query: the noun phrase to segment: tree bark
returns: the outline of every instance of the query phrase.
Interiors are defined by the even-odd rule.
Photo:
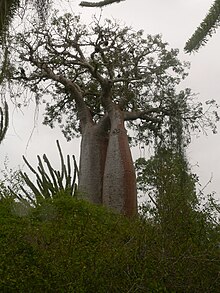
[[[106,160],[105,165],[103,185],[103,204],[127,216],[134,216],[137,212],[137,199],[136,180],[134,167],[130,150],[127,133],[124,125],[124,121],[123,112],[117,106],[113,106],[109,114],[111,123],[111,130],[109,135],[109,139]]]
[[[103,180],[107,149],[108,141],[108,136],[104,129],[99,125],[88,123],[84,128],[82,132],[81,149],[80,157],[79,174],[79,196],[93,203],[98,204],[102,204]]]

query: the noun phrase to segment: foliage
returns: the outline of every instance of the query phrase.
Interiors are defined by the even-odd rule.
[[[135,137],[148,143],[152,142],[152,136],[154,132],[168,127],[170,120],[175,118],[177,112],[182,114],[182,128],[189,133],[191,129],[196,130],[203,128],[210,127],[215,131],[215,126],[213,116],[209,116],[209,112],[204,113],[202,104],[195,102],[194,96],[188,88],[179,92],[174,88],[187,76],[186,69],[190,64],[178,61],[178,49],[169,49],[167,42],[163,42],[160,35],[143,37],[143,31],[135,32],[132,28],[124,27],[112,20],[106,20],[102,26],[97,18],[89,27],[82,24],[79,16],[68,14],[59,17],[55,11],[47,26],[34,22],[28,30],[11,38],[10,45],[10,51],[16,53],[11,56],[11,72],[7,78],[16,85],[16,92],[19,86],[22,92],[30,89],[38,103],[46,102],[46,113],[44,123],[53,127],[55,122],[59,123],[65,136],[70,139],[81,131],[79,120],[80,106],[85,105],[95,123],[102,121],[107,114],[106,101],[102,98],[105,94],[105,83],[111,84],[111,99],[114,104],[119,105],[130,128],[135,131]],[[43,99],[47,96],[48,100]]]
[[[195,206],[195,200],[196,196],[195,185],[197,178],[195,174],[190,173],[187,164],[186,160],[181,154],[176,152],[172,149],[166,148],[159,148],[156,152],[154,156],[147,160],[143,158],[139,158],[136,162],[138,185],[138,189],[142,191],[152,198],[153,195],[155,203],[156,201],[158,209],[159,201],[161,199],[165,200],[167,193],[169,196],[185,192],[184,193],[188,202],[193,203],[193,206]],[[164,202],[163,202],[164,208],[168,208],[168,205]],[[175,204],[179,205],[176,197]]]
[[[24,2],[20,0],[0,0],[0,44],[2,41],[4,42],[8,29],[8,27],[16,13],[22,5],[23,3],[27,9],[28,3],[33,4],[34,8],[35,7],[39,17],[41,20],[45,20],[45,17],[49,8],[49,6],[50,0],[29,0]]]
[[[172,241],[177,243],[186,241],[194,231],[197,219],[202,218],[200,217],[201,207],[201,201],[196,192],[196,183],[199,181],[196,175],[191,173],[188,167],[186,160],[182,154],[170,149],[161,148],[147,161],[143,158],[136,161],[136,166],[138,174],[137,178],[138,182],[138,188],[145,192],[143,194],[151,199],[147,203],[143,203],[141,211],[144,217],[150,217],[160,226],[161,232],[165,238],[173,239]]]
[[[219,15],[220,4],[219,0],[215,0],[209,11],[207,15],[200,25],[189,40],[187,42],[185,46],[185,51],[189,53],[190,52],[197,51],[199,48],[207,43],[207,37],[213,36],[211,35],[215,32],[219,25]],[[1,41],[5,42],[4,41],[5,35],[7,33],[8,27],[12,20],[19,7],[20,7],[21,1],[17,0],[0,0],[0,29]],[[36,9],[40,19],[44,22],[51,3],[52,2],[43,0],[39,1],[29,1],[29,2],[33,4]],[[123,2],[125,0],[104,0],[102,1],[94,2],[86,1],[82,1],[79,5],[83,7],[102,7],[106,6],[110,4]],[[25,4],[27,6],[28,0]]]
[[[4,164],[4,169],[0,170],[0,198],[5,198],[12,197],[13,199],[12,193],[9,191],[12,190],[16,194],[20,192],[20,186],[24,183],[21,177],[20,170],[14,170],[11,168],[9,168],[9,161],[8,157],[5,157]]]
[[[111,213],[102,207],[97,207],[64,194],[52,199],[47,199],[39,206],[30,208],[25,217],[19,213],[21,203],[14,202],[10,199],[1,199],[0,204],[0,247],[1,251],[0,258],[0,291],[5,292],[115,292],[217,292],[218,288],[219,254],[217,231],[207,224],[204,216],[197,215],[192,224],[194,230],[185,230],[184,240],[170,235],[166,237],[158,224],[145,220],[137,219],[129,220],[121,216]],[[180,229],[176,229],[177,237]]]
[[[38,158],[38,164],[37,171],[32,167],[24,156],[23,157],[26,164],[32,172],[36,177],[36,184],[34,184],[28,175],[24,172],[20,172],[21,179],[26,183],[26,186],[30,188],[31,192],[26,190],[27,189],[20,184],[20,189],[22,193],[18,192],[14,192],[12,188],[9,186],[10,191],[18,200],[23,202],[30,203],[33,205],[37,205],[41,203],[45,199],[52,198],[58,194],[63,192],[67,195],[74,196],[76,195],[77,188],[76,179],[78,171],[76,161],[74,156],[72,156],[74,168],[74,170],[72,174],[70,157],[71,156],[67,155],[67,164],[65,164],[59,141],[57,139],[57,144],[61,162],[61,171],[55,170],[51,165],[49,160],[45,154],[43,156],[43,160],[45,163],[48,171],[47,172],[39,155]]]
[[[190,172],[190,171],[183,152],[177,152],[175,148],[159,147],[154,155],[147,162],[143,157],[136,161],[138,188],[148,196],[151,200],[143,203],[140,210],[143,218],[149,219],[155,224],[158,229],[158,233],[161,237],[161,242],[166,260],[168,255],[173,253],[173,248],[176,253],[180,253],[179,257],[182,272],[187,275],[184,260],[185,256],[191,267],[190,272],[194,277],[195,271],[192,269],[194,265],[191,258],[196,250],[199,255],[206,255],[210,248],[213,252],[213,239],[216,247],[219,247],[219,206],[212,195],[201,197],[201,193],[197,195],[196,188],[196,184],[199,178]],[[184,280],[186,287],[181,290],[181,283],[176,274],[175,287],[175,292],[183,291],[190,292],[190,287],[187,286],[188,280]],[[203,271],[205,268],[200,261],[199,267]],[[168,270],[174,266],[170,263],[166,270]],[[216,259],[216,265],[219,265],[220,261]],[[208,288],[206,290],[212,292],[214,289]],[[218,277],[214,282],[218,284]],[[192,289],[197,293],[198,289]],[[173,288],[171,285],[169,292]],[[175,268],[176,271],[181,268]]]
[[[220,2],[219,0],[215,0],[209,10],[206,16],[199,26],[188,41],[186,43],[185,48],[184,48],[187,53],[191,53],[195,51],[198,51],[200,47],[205,45],[209,36],[210,38],[219,26],[220,14]],[[86,7],[102,7],[106,6],[110,4],[123,2],[125,0],[104,0],[98,2],[82,1],[79,6]]]
[[[219,26],[220,24],[220,2],[219,0],[215,0],[211,7],[210,8],[208,13],[204,19],[196,30],[191,37],[187,42],[184,49],[188,53],[190,53],[194,51],[198,51],[200,47],[205,45],[209,36],[210,38]]]
[[[219,26],[220,14],[220,2],[219,0],[215,0],[209,10],[206,16],[199,26],[188,41],[186,43],[185,48],[184,48],[187,53],[192,53],[190,52],[198,51],[200,47],[205,45],[209,36],[210,38]],[[82,1],[79,6],[86,7],[102,7],[106,6],[110,4],[123,2],[125,0],[104,0],[98,2]]]

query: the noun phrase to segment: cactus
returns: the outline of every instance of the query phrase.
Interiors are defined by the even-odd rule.
[[[5,102],[4,106],[4,110],[1,106],[0,109],[0,143],[1,143],[5,136],[6,132],[8,128],[9,122],[9,115],[8,106],[6,102]]]
[[[72,173],[70,156],[67,154],[67,163],[65,164],[61,148],[57,139],[57,144],[60,157],[61,161],[61,171],[55,170],[51,165],[49,160],[45,154],[43,156],[43,161],[38,155],[38,164],[37,171],[32,167],[24,156],[23,157],[24,161],[28,167],[31,171],[36,177],[36,184],[32,182],[32,181],[26,173],[21,172],[21,176],[26,184],[31,190],[34,197],[22,186],[20,186],[23,195],[19,194],[14,195],[21,201],[26,200],[30,203],[35,206],[40,203],[45,199],[49,198],[53,198],[59,194],[63,193],[63,194],[71,196],[76,196],[77,186],[76,181],[76,177],[78,173],[77,162],[76,164],[75,156],[72,156],[74,167],[73,175]],[[47,170],[45,169],[44,164],[46,165]],[[14,192],[11,190],[12,194]]]

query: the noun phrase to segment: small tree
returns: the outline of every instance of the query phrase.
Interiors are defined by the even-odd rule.
[[[180,290],[183,283],[187,291],[192,291],[192,287],[197,283],[200,284],[200,276],[202,271],[205,272],[205,268],[209,267],[211,274],[207,274],[202,283],[204,288],[208,283],[208,279],[213,277],[213,284],[217,283],[216,264],[213,265],[213,259],[218,263],[217,248],[219,240],[219,221],[217,215],[219,216],[218,206],[213,197],[205,197],[206,206],[197,190],[198,177],[192,173],[187,162],[185,151],[187,144],[187,140],[183,132],[181,126],[182,122],[181,115],[177,115],[175,121],[171,121],[170,126],[166,135],[166,140],[160,141],[156,144],[155,153],[148,161],[143,158],[136,161],[136,166],[138,174],[138,188],[151,198],[151,202],[143,203],[142,208],[142,212],[144,219],[150,217],[152,224],[155,225],[155,229],[158,239],[154,243],[159,243],[161,258],[160,266],[164,267],[164,278],[168,291]],[[196,266],[192,264],[197,257]],[[166,278],[169,274],[170,278],[168,282]],[[191,266],[195,268],[188,270]],[[176,257],[177,262],[173,261]],[[173,287],[174,281],[176,288]]]
[[[149,196],[153,205],[153,214],[156,220],[166,229],[170,226],[174,227],[178,226],[178,221],[185,224],[188,218],[186,215],[189,215],[197,203],[196,188],[197,177],[190,172],[185,158],[181,154],[170,148],[158,148],[154,156],[153,156],[148,160],[141,158],[136,161],[136,166],[138,174],[138,186],[141,191],[145,193],[146,196]]]
[[[151,201],[154,205],[155,217],[166,229],[169,225],[170,222],[173,228],[178,221],[183,222],[187,214],[191,212],[197,202],[196,198],[196,189],[195,185],[197,178],[190,172],[185,152],[189,142],[187,137],[183,130],[183,120],[181,111],[178,110],[178,104],[177,106],[175,116],[171,117],[169,126],[163,134],[159,133],[155,133],[155,142],[156,146],[154,155],[148,160],[141,158],[136,161],[136,166],[138,174],[138,188],[146,193],[150,197]],[[163,135],[163,140],[157,138]]]
[[[203,115],[201,104],[195,105],[192,101],[192,94],[189,88],[178,93],[174,89],[186,75],[185,69],[189,64],[178,61],[178,50],[168,49],[168,44],[163,42],[160,35],[143,37],[143,31],[134,32],[130,27],[122,27],[114,21],[106,20],[102,27],[97,19],[89,26],[82,25],[78,16],[67,14],[59,18],[56,12],[46,26],[33,22],[32,27],[23,33],[19,33],[11,39],[11,59],[14,69],[9,78],[16,83],[32,91],[37,101],[44,101],[46,105],[46,114],[44,123],[53,126],[55,121],[60,123],[64,134],[69,139],[80,133],[82,137],[79,173],[79,190],[83,196],[95,203],[102,203],[120,212],[130,215],[135,214],[137,207],[136,184],[135,173],[130,150],[128,135],[125,128],[125,124],[135,132],[135,142],[144,141],[149,144],[153,142],[154,134],[162,129],[160,139],[163,140],[163,134],[178,110],[182,113],[182,125],[183,131],[198,128],[201,124],[215,127],[209,117]],[[51,94],[52,100],[45,100]]]

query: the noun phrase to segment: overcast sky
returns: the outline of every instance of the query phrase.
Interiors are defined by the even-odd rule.
[[[108,17],[113,17],[122,21],[127,25],[133,26],[136,30],[143,29],[146,34],[162,34],[163,40],[168,42],[171,47],[180,49],[180,60],[190,61],[191,65],[190,74],[181,86],[191,88],[193,92],[198,93],[198,99],[202,101],[211,99],[215,99],[220,103],[220,60],[219,56],[220,48],[220,29],[199,52],[191,55],[185,54],[183,50],[185,43],[194,31],[206,14],[210,6],[215,0],[127,0],[119,4],[114,4],[104,8],[102,12],[103,18]],[[62,135],[59,128],[52,130],[47,126],[42,126],[42,112],[39,108],[38,120],[34,118],[34,108],[31,107],[22,112],[10,107],[10,126],[5,139],[0,146],[1,156],[1,168],[3,168],[3,162],[6,155],[9,157],[9,165],[14,168],[23,165],[22,158],[23,153],[33,165],[36,165],[36,155],[46,153],[54,165],[58,167],[58,156],[55,141],[59,138],[64,153],[75,154],[77,158],[79,155],[79,141],[77,139],[67,143],[65,139]],[[215,135],[202,136],[198,138],[194,137],[191,145],[188,150],[188,154],[190,163],[193,167],[193,171],[200,176],[201,184],[204,185],[213,177],[211,182],[206,191],[215,191],[220,198],[220,154],[219,150],[220,140],[220,127],[219,133]],[[79,8],[80,1],[72,0],[67,1],[61,0],[57,0],[57,7],[64,7],[65,12],[80,12],[82,19],[89,23],[93,14],[100,15],[100,9],[88,8]],[[138,157],[138,150],[134,155]]]

